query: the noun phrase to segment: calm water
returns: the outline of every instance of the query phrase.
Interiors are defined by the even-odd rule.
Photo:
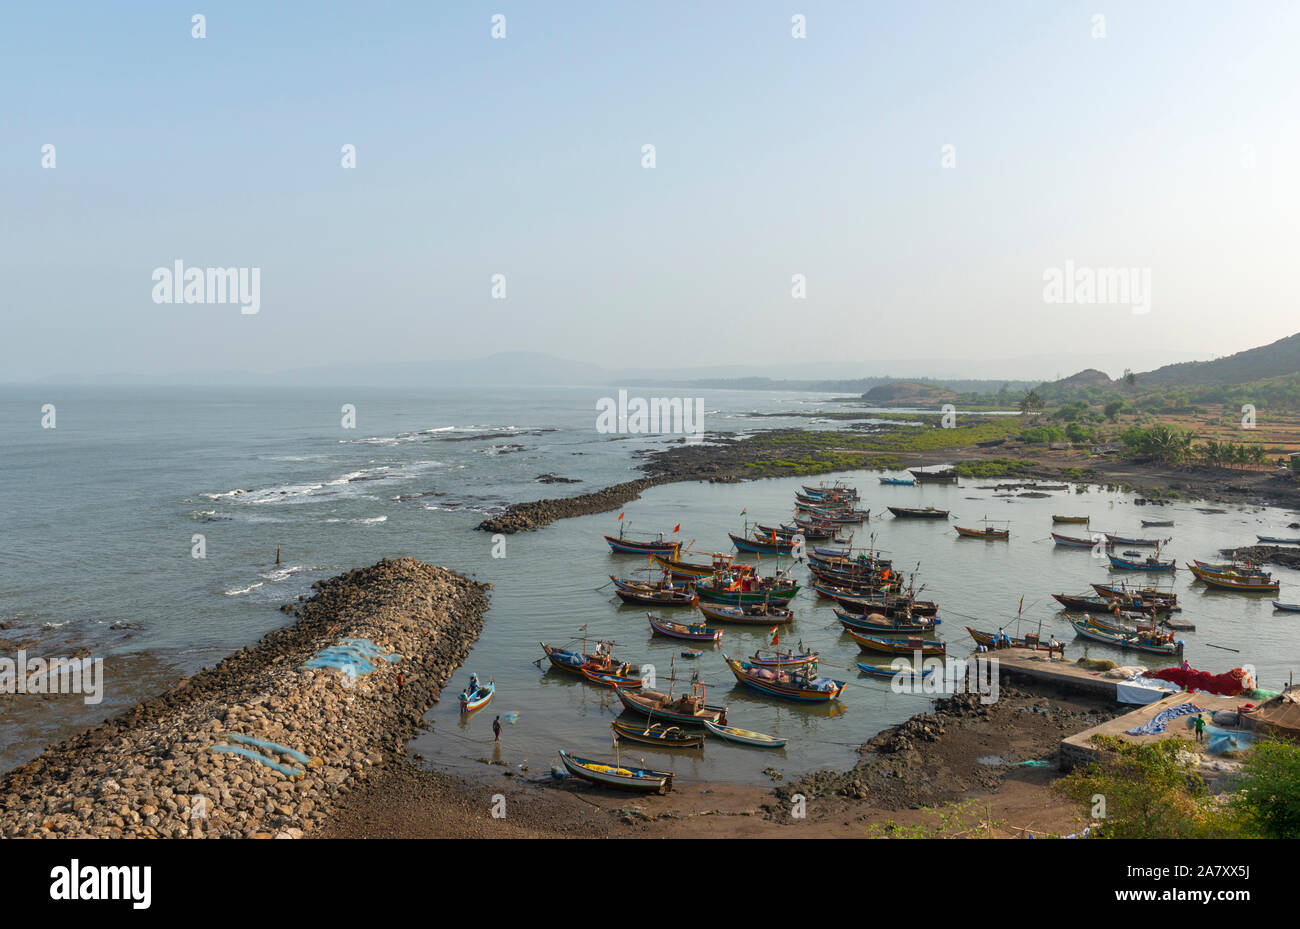
[[[312,581],[385,557],[411,556],[473,574],[495,586],[483,636],[413,748],[438,763],[467,773],[486,772],[494,714],[521,714],[505,731],[502,759],[544,769],[558,748],[601,756],[610,750],[609,722],[620,709],[614,695],[537,664],[540,643],[579,643],[583,624],[592,638],[615,639],[620,657],[657,666],[661,687],[684,644],[651,636],[644,610],[621,605],[608,588],[608,575],[636,572],[644,560],[610,554],[600,535],[618,531],[615,512],[562,521],[538,532],[508,537],[505,559],[491,558],[492,539],[471,527],[509,502],[595,490],[631,476],[640,451],[660,447],[672,437],[609,438],[594,433],[594,400],[613,391],[588,388],[519,391],[113,390],[26,388],[0,391],[0,520],[0,647],[63,655],[80,646],[106,658],[107,696],[97,708],[71,698],[0,697],[0,766],[32,757],[46,742],[109,715],[285,622],[277,606],[309,591]],[[924,488],[880,487],[875,472],[838,475],[857,484],[874,517],[858,534],[872,534],[901,568],[919,566],[918,583],[941,607],[943,635],[963,654],[971,644],[963,625],[992,628],[1013,618],[1023,594],[1026,624],[1070,641],[1074,634],[1054,610],[1053,592],[1082,593],[1113,574],[1086,551],[1057,550],[1048,539],[1052,512],[1093,516],[1092,529],[1173,536],[1169,556],[1218,560],[1217,549],[1281,530],[1296,518],[1284,512],[1236,508],[1215,516],[1193,506],[1137,507],[1122,493],[1060,491],[1048,499],[994,497],[988,481]],[[773,753],[710,742],[702,753],[631,750],[687,776],[763,783],[768,765],[787,773],[851,764],[865,738],[927,706],[926,697],[891,693],[887,683],[861,678],[853,664],[860,654],[824,602],[802,591],[793,603],[797,620],[782,636],[820,650],[823,674],[852,682],[837,707],[806,707],[739,690],[713,650],[694,660],[676,659],[679,690],[697,673],[733,724],[789,737],[789,748]],[[1296,619],[1274,612],[1268,598],[1205,591],[1181,570],[1173,582],[1197,631],[1182,633],[1192,665],[1214,671],[1253,663],[1265,687],[1280,688],[1296,661]],[[679,484],[656,488],[626,507],[630,536],[682,525],[681,537],[703,551],[722,549],[745,520],[769,522],[789,517],[797,478],[734,485]],[[703,391],[709,430],[743,431],[805,422],[743,414],[843,408],[816,394]],[[1009,544],[960,539],[943,523],[891,519],[885,504],[945,506],[965,525],[987,517],[1012,520]],[[472,671],[495,678],[499,693],[492,705],[466,722],[458,718],[454,697]],[[727,626],[719,651],[745,656],[763,643],[764,631]],[[1144,663],[1161,659],[1091,645],[1090,654]],[[1298,573],[1280,569],[1284,600],[1300,599]],[[57,429],[40,429],[41,404],[57,405]],[[342,404],[356,404],[356,429],[339,428]],[[1140,530],[1143,517],[1177,520],[1174,529]],[[583,483],[543,485],[534,480],[548,471]],[[191,558],[194,534],[205,536],[206,558]]]

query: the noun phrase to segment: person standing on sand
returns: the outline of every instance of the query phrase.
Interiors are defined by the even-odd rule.
[[[1202,714],[1198,713],[1193,722],[1196,733],[1196,740],[1201,743],[1204,739],[1204,735],[1206,724]]]
[[[499,742],[501,729],[500,716],[496,716],[494,720],[492,728],[494,733],[494,742]]]
[[[399,671],[397,678],[397,686],[399,697],[403,691],[404,679],[403,673]]]

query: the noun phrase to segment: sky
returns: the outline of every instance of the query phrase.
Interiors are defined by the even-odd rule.
[[[0,22],[0,381],[123,373],[146,375],[472,358],[500,351],[540,351],[613,369],[862,361],[864,377],[882,359],[953,359],[1019,358],[1115,348],[1179,358],[1229,354],[1300,332],[1295,265],[1299,227],[1300,4],[1289,2],[864,2],[252,3],[6,3]],[[260,305],[156,302],[154,273],[182,267],[258,269]],[[1136,290],[1090,303],[1085,290],[1047,299],[1045,276],[1121,273]],[[193,37],[193,14],[204,15],[205,38]],[[355,146],[355,167],[343,167],[343,145]],[[492,37],[495,14],[505,17],[505,37]]]

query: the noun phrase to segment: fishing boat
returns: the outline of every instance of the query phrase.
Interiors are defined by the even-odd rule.
[[[947,519],[950,511],[946,510],[940,510],[932,506],[923,508],[911,508],[892,506],[887,507],[895,517],[902,518],[941,519]]]
[[[1277,593],[1280,589],[1280,581],[1271,579],[1271,575],[1217,573],[1189,564],[1189,568],[1198,579],[1215,588],[1244,592],[1259,593]]]
[[[664,553],[676,555],[680,548],[682,543],[678,541],[666,541],[660,533],[659,539],[653,541],[633,540],[621,536],[617,537],[606,535],[604,537],[614,553],[644,555],[658,553]]]
[[[936,470],[914,469],[909,469],[909,472],[918,483],[957,483],[958,475],[955,469],[949,468],[941,468]]]
[[[583,780],[600,785],[641,792],[666,793],[672,789],[673,774],[669,772],[660,772],[649,769],[615,765],[571,755],[560,749],[559,755],[566,770],[572,775]]]
[[[1135,604],[1133,608],[1141,610],[1144,606],[1158,610],[1179,610],[1177,593],[1149,587],[1135,588],[1131,589],[1126,586],[1120,586],[1092,583],[1091,585],[1099,596],[1121,600],[1127,603]]]
[[[793,550],[794,544],[792,539],[773,538],[763,539],[756,538],[750,539],[738,536],[733,533],[727,533],[737,549],[745,552],[765,554],[788,554]]]
[[[648,622],[654,632],[676,639],[697,642],[718,642],[722,636],[722,630],[712,629],[702,624],[686,624],[676,623],[664,620],[652,614],[647,614]]]
[[[1061,547],[1080,548],[1091,549],[1098,544],[1106,544],[1103,537],[1099,537],[1096,542],[1090,539],[1067,536],[1052,532],[1051,537],[1056,545]]]
[[[705,721],[704,726],[707,731],[724,740],[753,747],[770,748],[782,748],[787,744],[788,740],[761,733],[718,724]]]
[[[982,529],[973,529],[960,527],[954,525],[954,528],[960,537],[971,538],[978,538],[988,540],[1009,540],[1010,536],[1010,528],[1001,530],[996,529],[990,526]]]
[[[1257,535],[1257,538],[1260,543],[1272,544],[1295,545],[1300,545],[1300,538],[1274,537],[1269,536]]]
[[[968,632],[976,643],[990,649],[1007,648],[1011,647],[1038,650],[1048,649],[1048,643],[1042,643],[1039,635],[1032,633],[1028,633],[1022,637],[1011,636],[1001,631],[994,633],[975,629],[971,627],[966,627]]]
[[[1173,527],[1176,523],[1172,520],[1150,520],[1142,519],[1141,524],[1144,528],[1167,527]]]
[[[1180,641],[1169,641],[1139,634],[1120,633],[1100,628],[1081,619],[1070,617],[1069,622],[1080,637],[1112,645],[1122,649],[1129,649],[1163,655],[1176,655],[1182,652],[1184,644]]]
[[[828,702],[837,698],[847,683],[821,677],[812,677],[799,671],[786,671],[757,666],[730,658],[724,654],[724,661],[740,683],[762,693],[789,699],[811,702]]]
[[[1090,516],[1062,516],[1054,514],[1052,517],[1053,523],[1066,524],[1088,524],[1090,521]]]
[[[774,535],[781,539],[792,540],[797,535],[802,535],[806,541],[829,541],[834,539],[838,532],[838,527],[826,527],[802,526],[795,524],[784,524],[777,526],[770,526],[756,523],[756,528],[762,536],[756,535],[756,538],[764,536],[769,538]]]
[[[471,679],[475,682],[471,684],[471,689],[462,694],[461,705],[461,713],[466,714],[476,711],[491,701],[495,693],[495,683],[491,680],[485,684],[477,681],[476,677]]]
[[[822,484],[815,487],[807,485],[802,485],[802,491],[811,496],[824,496],[828,494],[856,499],[858,495],[857,489],[837,480],[830,485]]]
[[[789,601],[798,593],[800,586],[791,579],[768,576],[747,577],[736,581],[725,580],[720,582],[716,575],[713,579],[701,580],[696,584],[696,591],[702,601],[731,605],[763,603],[769,601]]]
[[[624,588],[620,587],[615,590],[616,595],[626,603],[634,605],[643,605],[663,607],[675,607],[692,606],[698,602],[698,595],[692,591],[667,588],[657,590],[651,589]]]
[[[721,553],[713,553],[711,562],[707,564],[683,561],[677,558],[660,554],[654,554],[654,561],[672,577],[678,580],[709,577],[720,571],[742,576],[754,573],[754,566],[735,562],[735,556]]]
[[[541,648],[554,667],[582,676],[584,670],[605,674],[620,676],[627,676],[631,666],[626,662],[619,661],[606,651],[604,642],[598,645],[596,654],[586,654],[550,646],[542,641]],[[639,679],[629,677],[629,681],[635,681],[639,686]]]
[[[703,689],[698,687],[694,693],[678,697],[645,688],[636,694],[617,687],[615,692],[627,710],[656,719],[679,723],[699,725],[706,720],[715,722],[727,707],[705,705]]]
[[[942,656],[946,654],[946,642],[923,640],[916,637],[901,639],[890,639],[859,633],[851,630],[846,630],[863,651],[874,651],[889,654],[912,655],[919,651],[923,657]]]
[[[1274,608],[1279,611],[1294,612],[1300,612],[1300,604],[1294,604],[1282,603],[1277,601],[1273,601]]]
[[[611,722],[611,729],[618,738],[666,748],[702,748],[704,744],[704,737],[703,733],[685,731],[679,727],[650,722],[641,723],[620,719],[616,719]]]
[[[1077,596],[1062,594],[1051,594],[1065,609],[1090,613],[1112,613],[1116,608],[1117,600],[1101,597]]]
[[[912,617],[890,618],[881,613],[861,614],[854,614],[836,609],[833,613],[845,629],[874,634],[905,634],[909,633],[932,634],[936,632],[936,624],[942,620],[920,617]]]
[[[1213,563],[1194,560],[1194,564],[1199,568],[1213,573],[1236,574],[1265,577],[1270,576],[1267,572],[1253,564],[1243,562]]]
[[[778,606],[760,603],[740,606],[729,606],[701,601],[696,607],[707,619],[718,622],[763,626],[769,627],[776,624],[790,624],[794,618],[792,611]]]
[[[1106,538],[1111,545],[1115,545],[1141,547],[1159,547],[1162,540],[1124,537],[1115,534],[1105,533]]]
[[[795,653],[791,651],[779,652],[773,650],[765,651],[760,649],[747,659],[750,664],[760,667],[788,669],[817,663],[818,653],[814,652],[804,653]]]
[[[882,485],[901,486],[916,486],[916,479],[907,479],[888,477],[881,477],[879,480]]]
[[[1172,572],[1176,570],[1176,564],[1175,560],[1162,561],[1153,555],[1141,560],[1132,560],[1107,553],[1111,567],[1119,570],[1157,572]]]
[[[891,665],[883,665],[860,662],[856,662],[857,667],[862,671],[872,676],[894,678],[902,675],[905,680],[925,679],[934,673],[936,669],[932,666],[919,671],[912,667],[906,667],[896,668]]]
[[[588,667],[581,667],[578,672],[591,683],[612,688],[618,688],[639,689],[643,683],[640,678],[611,671],[603,671]]]

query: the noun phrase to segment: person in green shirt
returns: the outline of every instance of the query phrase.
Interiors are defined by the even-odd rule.
[[[1198,742],[1202,742],[1204,739],[1204,735],[1206,724],[1202,714],[1198,713],[1193,722],[1196,733],[1196,738]]]

